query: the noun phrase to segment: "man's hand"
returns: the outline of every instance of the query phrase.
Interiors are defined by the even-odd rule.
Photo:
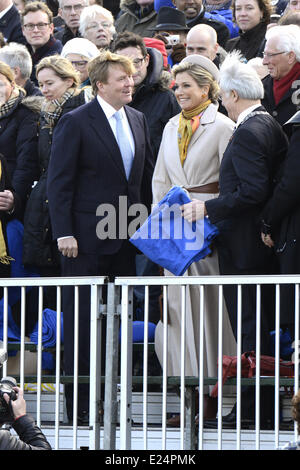
[[[203,219],[206,214],[207,214],[204,202],[197,199],[191,199],[193,200],[189,203],[185,204],[180,207],[182,211],[182,216],[189,222],[193,222],[200,219]]]
[[[9,190],[5,190],[5,191],[0,192],[0,211],[9,211],[13,209],[14,205],[14,197],[13,193]]]
[[[17,395],[17,399],[13,401],[12,399],[11,403],[12,409],[13,410],[14,418],[16,419],[22,416],[26,415],[26,404],[25,400],[23,396],[23,391],[18,387],[13,387]],[[8,405],[10,399],[9,395],[5,393],[3,397]]]
[[[272,240],[270,235],[268,234],[261,233],[261,238],[263,242],[267,247],[272,248],[274,245],[274,241]]]
[[[63,254],[61,255],[66,256],[70,258],[76,258],[78,254],[78,246],[77,241],[75,237],[69,237],[58,240],[58,250]]]

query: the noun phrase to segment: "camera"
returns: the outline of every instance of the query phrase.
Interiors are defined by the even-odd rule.
[[[174,45],[178,44],[180,39],[179,36],[180,35],[170,35],[166,38],[168,39],[168,44],[173,46]]]
[[[11,401],[17,400],[16,391],[12,388],[17,386],[16,380],[12,377],[3,377],[0,381],[0,426],[3,424],[11,424],[14,420],[14,416],[11,404]],[[3,363],[7,360],[7,352],[0,346],[0,369]],[[7,403],[3,395],[6,393],[9,397],[9,403]]]
[[[0,425],[5,423],[9,424],[14,421],[14,416],[11,404],[11,401],[17,400],[16,391],[12,388],[17,386],[16,380],[12,377],[3,377],[0,382]],[[4,398],[5,392],[9,397],[9,402],[7,403]]]
[[[179,43],[180,39],[179,35],[168,35],[170,36],[166,36],[166,38],[168,41],[168,45],[171,46],[175,45]]]

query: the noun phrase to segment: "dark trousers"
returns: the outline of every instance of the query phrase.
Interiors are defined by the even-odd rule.
[[[63,276],[109,276],[110,281],[119,276],[135,276],[135,248],[125,240],[121,248],[117,253],[110,255],[80,254],[75,258],[62,257],[61,263]],[[78,370],[79,375],[85,375],[89,376],[90,372],[90,286],[81,286],[79,289],[79,317],[78,319],[79,329]],[[64,330],[64,370],[66,375],[73,375],[74,369],[74,288],[70,286],[63,287],[63,297],[62,302],[63,308]],[[78,413],[89,410],[89,387],[85,384],[79,384],[78,393]],[[68,417],[71,418],[72,414],[73,400],[73,386],[66,386],[66,397]],[[105,325],[102,325],[102,343],[101,347],[102,355],[102,374],[104,373],[105,355],[105,344],[106,330]]]

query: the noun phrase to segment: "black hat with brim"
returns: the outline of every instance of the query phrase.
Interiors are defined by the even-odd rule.
[[[157,17],[157,25],[150,30],[157,31],[176,31],[174,30],[183,31],[188,31],[190,28],[186,24],[186,18],[183,12],[177,9],[170,7],[165,6],[160,8]]]

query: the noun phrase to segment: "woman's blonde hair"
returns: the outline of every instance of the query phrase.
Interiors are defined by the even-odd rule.
[[[0,62],[0,73],[6,77],[9,81],[9,82],[14,83],[14,74],[10,66],[5,63],[1,61]]]
[[[186,72],[195,80],[197,84],[200,88],[204,86],[209,86],[209,90],[208,97],[213,103],[217,103],[219,96],[220,90],[219,86],[217,82],[213,77],[210,72],[209,72],[204,68],[197,64],[193,64],[188,62],[183,62],[173,67],[172,70],[173,77],[176,78],[176,75],[180,73]]]
[[[59,55],[52,55],[54,56],[45,57],[39,62],[36,68],[36,76],[38,77],[39,72],[43,69],[47,68],[52,70],[57,76],[63,80],[69,79],[69,78],[73,79],[73,83],[70,88],[77,88],[80,83],[80,74],[76,70],[68,59],[64,58]]]

